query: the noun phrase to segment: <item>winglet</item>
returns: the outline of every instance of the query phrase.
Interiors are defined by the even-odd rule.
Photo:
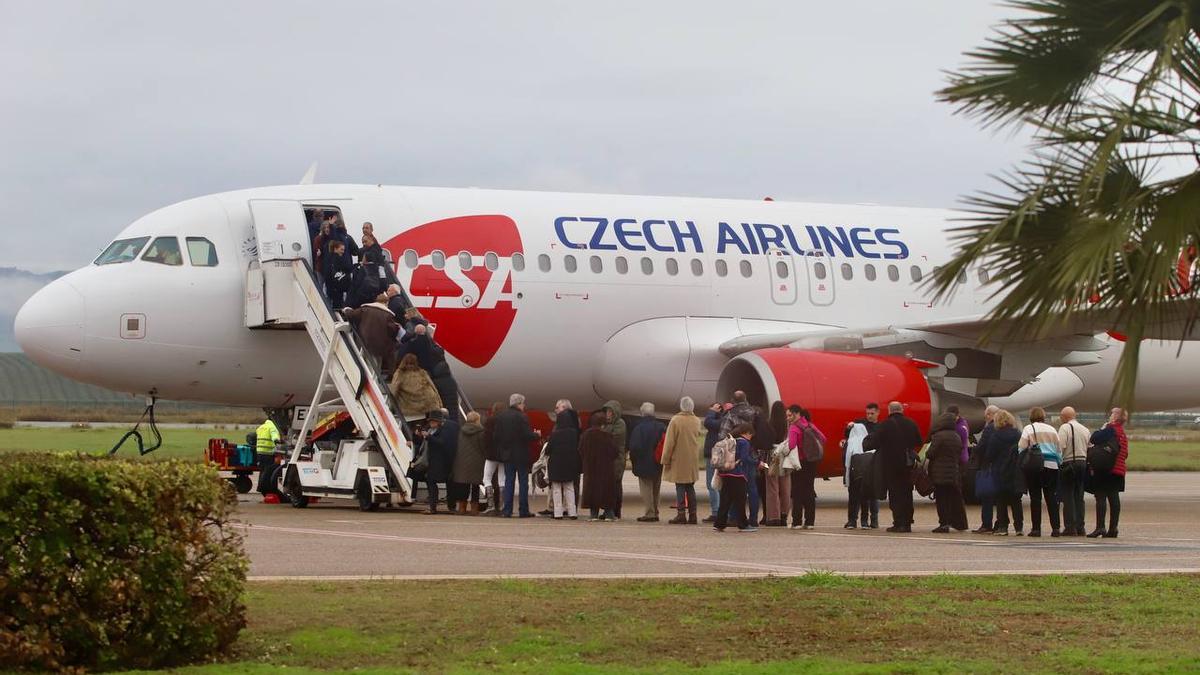
[[[318,166],[318,162],[314,161],[310,166],[299,182],[300,185],[310,185],[314,183]]]

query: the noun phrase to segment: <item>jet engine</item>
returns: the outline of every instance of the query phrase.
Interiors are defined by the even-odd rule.
[[[810,351],[787,348],[754,350],[737,356],[726,364],[719,377],[717,389],[719,400],[730,401],[735,391],[744,391],[752,404],[770,412],[772,424],[779,430],[784,409],[794,403],[809,410],[817,427],[827,436],[825,455],[817,474],[822,477],[840,476],[843,471],[843,454],[839,444],[847,424],[862,416],[866,405],[873,402],[879,404],[882,418],[886,416],[888,402],[897,400],[905,405],[905,414],[917,423],[923,435],[928,434],[935,395],[921,369],[933,364],[896,356]]]

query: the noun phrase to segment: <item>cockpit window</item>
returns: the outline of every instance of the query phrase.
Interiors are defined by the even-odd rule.
[[[183,260],[177,237],[157,237],[148,248],[141,258],[145,261],[174,266],[182,265]]]
[[[136,258],[138,254],[148,241],[150,237],[138,237],[128,239],[116,240],[107,247],[93,263],[97,265],[104,265],[130,262]]]
[[[218,262],[215,246],[208,239],[200,237],[186,237],[186,244],[190,261],[193,266],[216,266]]]

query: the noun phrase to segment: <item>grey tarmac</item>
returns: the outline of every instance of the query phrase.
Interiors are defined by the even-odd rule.
[[[916,523],[913,534],[890,534],[880,530],[844,530],[846,493],[838,480],[818,481],[817,527],[809,531],[762,527],[756,533],[714,532],[709,525],[668,525],[671,486],[664,486],[660,523],[638,523],[634,519],[643,513],[635,480],[627,472],[623,520],[616,522],[557,521],[544,517],[525,519],[422,514],[416,509],[395,509],[363,514],[349,501],[319,503],[303,509],[261,503],[258,494],[242,496],[239,511],[253,579],[349,580],[375,578],[701,578],[711,576],[789,576],[821,571],[867,576],[1002,573],[1047,574],[1106,572],[1200,572],[1200,475],[1193,473],[1130,473],[1123,499],[1119,539],[1050,538],[1049,523],[1043,522],[1043,538],[929,533],[937,524],[933,501],[916,497]],[[979,507],[967,506],[972,527],[979,525]],[[535,511],[545,506],[544,492],[530,498]],[[881,528],[891,523],[886,504],[881,505]],[[1093,528],[1093,501],[1087,496],[1088,529]],[[709,513],[702,495],[699,515]]]

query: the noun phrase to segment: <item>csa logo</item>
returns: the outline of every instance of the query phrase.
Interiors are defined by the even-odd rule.
[[[383,244],[396,262],[396,274],[416,307],[437,327],[437,341],[451,354],[468,366],[479,368],[488,364],[499,350],[511,329],[516,313],[512,296],[511,255],[524,251],[515,221],[505,215],[476,215],[451,218],[427,223],[406,231]],[[406,251],[415,251],[418,260],[415,269],[405,257]],[[464,269],[459,260],[470,256],[470,269]],[[497,255],[494,261],[487,257],[488,252]]]

